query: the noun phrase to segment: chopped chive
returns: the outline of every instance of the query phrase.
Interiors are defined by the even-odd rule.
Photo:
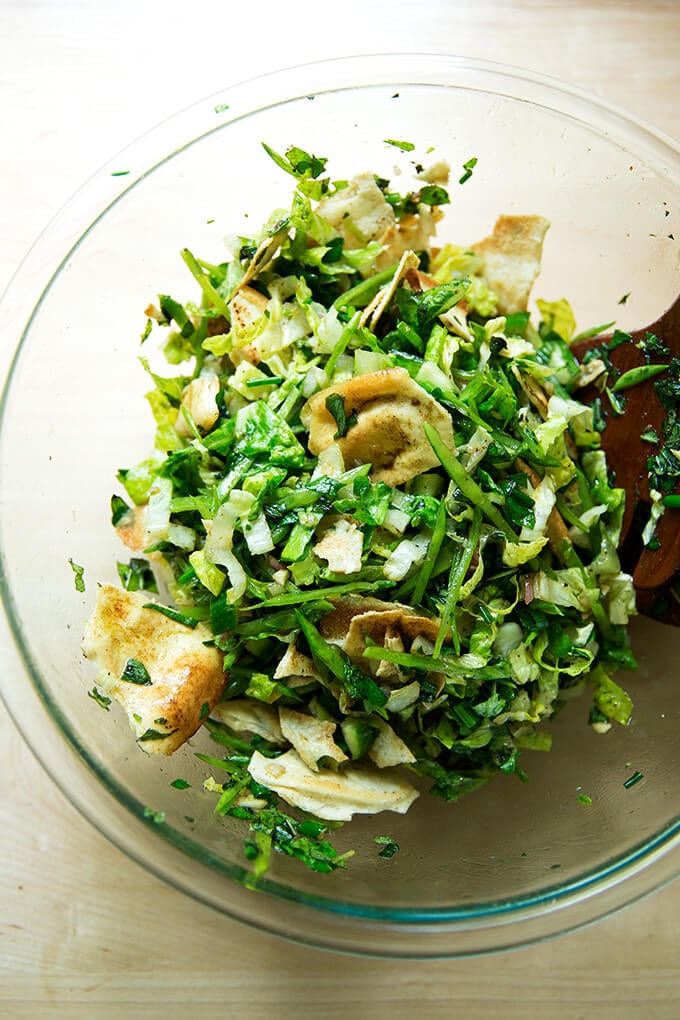
[[[359,323],[360,316],[360,312],[357,311],[345,326],[330,355],[325,366],[324,370],[328,379],[330,380],[338,360],[344,352],[356,329]]]
[[[397,269],[397,263],[362,281],[346,291],[334,301],[333,307],[337,310],[347,306],[351,306],[359,308],[367,305],[381,287],[392,279]]]
[[[637,770],[625,781],[624,780],[623,786],[627,789],[631,788],[639,782],[644,778],[643,773]]]
[[[461,168],[465,171],[459,180],[459,184],[464,184],[472,175],[472,173],[478,162],[478,157],[473,157],[465,162]]]
[[[482,514],[480,508],[475,507],[473,511],[473,520],[464,544],[451,566],[448,585],[446,590],[444,611],[442,612],[440,625],[434,647],[433,654],[435,658],[439,656],[444,641],[450,628],[452,641],[457,655],[460,650],[460,641],[455,624],[455,608],[458,602],[461,585],[466,575],[478,543],[481,529]]]
[[[81,592],[85,592],[84,571],[84,567],[74,562],[73,558],[69,558],[68,561],[74,573],[74,586],[77,591]]]
[[[109,707],[111,703],[112,699],[102,694],[95,685],[91,691],[87,692],[88,696],[98,704],[102,708],[107,711],[109,711]]]
[[[387,579],[373,582],[357,582],[304,591],[299,590],[272,597],[250,607],[252,610],[270,607],[294,606],[299,604],[347,594],[355,594],[365,591],[372,591],[391,586],[391,582]]]
[[[456,456],[446,445],[437,432],[430,424],[426,423],[424,427],[425,434],[440,462],[467,500],[474,506],[479,507],[487,518],[506,535],[516,541],[517,536],[504,519],[497,508],[467,472]]]
[[[207,301],[211,304],[225,317],[229,320],[230,316],[229,308],[223,296],[216,290],[209,277],[193,254],[186,247],[180,253],[183,260],[199,285]]]
[[[394,139],[384,139],[384,143],[391,146],[401,149],[403,151],[410,152],[414,150],[416,146],[412,143],[407,141],[401,141]]]
[[[162,732],[152,728],[148,728],[142,735],[136,739],[140,742],[163,740],[177,732],[177,729],[166,732]]]
[[[176,622],[194,629],[199,621],[167,606],[157,603],[150,602],[144,604],[143,607],[157,612]]]
[[[272,385],[279,385],[285,381],[281,375],[248,380],[245,385],[249,388],[254,388]]]
[[[440,501],[427,553],[420,570],[413,593],[413,601],[417,604],[421,603],[426,588],[430,579],[444,538],[446,534],[446,508],[444,499]]]
[[[111,176],[114,177],[119,177],[128,175],[131,172],[128,170],[121,170],[119,171],[115,171],[111,172]]]

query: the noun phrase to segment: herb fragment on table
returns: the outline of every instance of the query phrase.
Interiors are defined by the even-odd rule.
[[[78,564],[70,557],[68,561],[74,573],[74,588],[79,592],[85,592],[84,567]]]

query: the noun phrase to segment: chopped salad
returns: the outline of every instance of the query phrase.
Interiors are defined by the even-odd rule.
[[[447,163],[417,168],[414,188],[403,195],[388,181],[367,171],[348,181],[331,181],[324,159],[292,146],[284,155],[264,146],[277,165],[295,179],[290,209],[276,211],[256,236],[231,238],[227,259],[215,265],[185,249],[181,254],[198,288],[195,303],[162,294],[148,309],[144,344],[159,336],[170,370],[161,376],[142,358],[152,384],[148,397],[156,426],[154,452],[118,474],[119,492],[111,499],[111,518],[130,558],[118,563],[119,585],[100,585],[82,650],[100,669],[91,696],[107,709],[113,698],[125,708],[140,749],[171,755],[202,727],[216,744],[214,754],[200,754],[217,815],[243,819],[245,853],[257,877],[266,871],[273,850],[293,856],[319,872],[346,866],[348,856],[336,853],[327,831],[361,813],[406,812],[420,794],[455,801],[501,773],[525,779],[524,752],[550,750],[549,718],[565,700],[587,691],[586,718],[600,732],[629,721],[632,701],[613,676],[621,668],[635,668],[626,627],[636,607],[633,587],[616,554],[625,494],[610,484],[595,413],[577,394],[593,373],[569,351],[577,327],[568,301],[536,301],[537,313],[527,311],[549,224],[541,215],[501,216],[480,243],[438,244],[435,232],[450,200]]]

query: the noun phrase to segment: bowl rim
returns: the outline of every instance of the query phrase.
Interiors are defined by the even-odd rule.
[[[285,921],[269,918],[267,909],[252,912],[254,896],[236,897],[228,904],[192,886],[193,874],[178,867],[178,854],[231,878],[244,892],[247,869],[226,864],[165,823],[152,826],[144,815],[144,805],[108,777],[80,741],[44,683],[19,622],[7,574],[4,539],[0,529],[0,594],[5,614],[3,625],[13,640],[16,664],[30,685],[8,683],[14,669],[0,673],[0,695],[20,733],[46,772],[85,818],[111,842],[146,869],[187,894],[232,917],[299,942],[363,954],[444,957],[471,955],[527,944],[582,926],[664,885],[680,874],[680,856],[671,865],[670,852],[680,847],[680,820],[589,874],[563,885],[550,885],[530,896],[453,909],[403,910],[362,905],[297,892],[266,878],[259,886],[270,897],[303,907],[308,927],[311,913],[325,921],[341,916],[347,932],[344,946],[330,926],[306,938],[304,920],[292,935]],[[680,165],[680,143],[609,101],[557,79],[512,65],[439,53],[385,53],[344,56],[285,67],[227,86],[172,114],[125,146],[88,179],[60,209],[27,252],[0,299],[0,332],[20,339],[0,345],[4,380],[0,403],[0,434],[2,438],[8,397],[23,344],[52,285],[78,246],[131,190],[164,163],[207,136],[257,112],[308,96],[380,85],[462,87],[491,92],[526,100],[582,121],[590,130],[610,133],[616,128],[641,145],[660,164]],[[109,794],[106,811],[92,808],[85,786],[93,775]],[[395,932],[408,929],[424,936],[416,950],[394,952]],[[36,748],[23,719],[35,724],[36,712],[53,733],[41,748]],[[139,849],[140,833],[149,846],[160,844],[159,833],[173,851],[154,860]],[[522,929],[512,938],[484,937],[503,930],[515,920]],[[384,931],[374,947],[359,944],[366,929],[374,939],[376,924]],[[459,936],[483,933],[469,952]],[[454,950],[444,949],[442,939],[458,933]],[[38,269],[41,280],[50,273],[38,297],[34,283]],[[134,820],[134,825],[123,825],[119,807]],[[70,748],[65,767],[64,745]],[[622,895],[624,880],[629,892]]]

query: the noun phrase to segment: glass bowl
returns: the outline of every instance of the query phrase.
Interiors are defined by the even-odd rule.
[[[257,892],[249,889],[241,826],[213,815],[213,799],[200,791],[205,767],[194,757],[201,735],[170,759],[146,756],[135,745],[122,710],[104,713],[87,694],[93,683],[92,666],[81,658],[80,639],[99,582],[117,581],[115,561],[123,557],[107,513],[117,469],[146,455],[152,431],[139,355],[145,305],[161,290],[192,299],[196,293],[178,253],[184,246],[219,262],[226,236],[259,226],[273,208],[289,203],[291,184],[263,152],[261,141],[280,151],[293,144],[328,157],[332,176],[346,177],[366,169],[390,176],[414,157],[383,142],[403,138],[458,167],[476,156],[475,172],[462,188],[455,185],[440,237],[468,244],[488,234],[498,213],[541,213],[551,221],[536,297],[571,299],[581,328],[614,319],[623,330],[653,321],[678,295],[680,150],[674,142],[624,114],[573,89],[520,70],[442,55],[390,55],[336,60],[288,69],[232,87],[162,123],[97,173],[56,218],[30,252],[2,301],[0,349],[6,375],[0,435],[0,525],[2,595],[7,615],[2,694],[16,723],[52,778],[87,818],[123,851],[174,886],[231,917],[294,940],[353,953],[408,957],[454,957],[521,945],[589,923],[673,879],[680,869],[679,697],[674,677],[678,644],[674,629],[639,618],[631,630],[641,670],[625,679],[636,703],[633,723],[600,738],[587,724],[589,697],[572,702],[553,720],[553,752],[526,756],[527,785],[504,776],[454,805],[423,794],[408,814],[363,818],[339,831],[336,846],[358,850],[347,870],[321,876],[279,856]],[[390,861],[378,858],[373,836],[387,832],[402,848]],[[76,591],[69,558],[85,567],[86,592]],[[177,791],[168,784],[179,775],[193,783],[192,791]],[[636,770],[645,777],[633,786],[625,783]]]

